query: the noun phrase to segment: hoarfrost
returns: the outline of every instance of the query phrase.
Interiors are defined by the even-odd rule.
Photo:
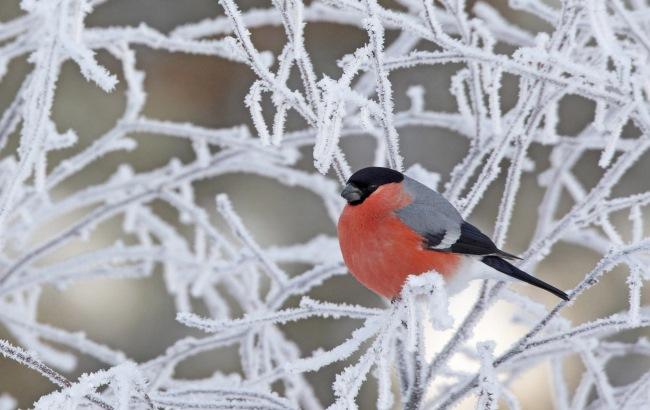
[[[612,386],[606,365],[614,358],[630,354],[650,355],[648,341],[614,342],[606,339],[616,333],[650,326],[650,307],[643,305],[642,290],[650,275],[650,240],[644,227],[650,191],[616,196],[618,183],[650,148],[648,6],[643,2],[563,0],[556,8],[540,0],[510,1],[510,7],[549,23],[549,33],[532,33],[512,23],[495,8],[480,0],[469,11],[464,0],[403,0],[395,9],[371,0],[274,1],[263,8],[241,9],[234,0],[218,0],[226,15],[189,23],[163,34],[144,23],[135,26],[85,27],[85,19],[103,0],[23,0],[23,15],[0,24],[0,79],[14,59],[28,57],[31,69],[0,119],[0,319],[13,341],[0,341],[0,354],[44,376],[59,390],[37,400],[35,408],[226,408],[293,409],[356,408],[359,390],[371,374],[378,380],[377,408],[450,408],[475,392],[478,409],[495,409],[499,398],[515,409],[520,405],[510,386],[515,376],[543,361],[550,361],[557,408],[643,408],[647,406],[650,372],[623,386]],[[453,327],[442,278],[434,272],[410,279],[402,297],[383,310],[310,299],[304,294],[331,278],[346,273],[335,239],[322,234],[302,244],[262,247],[225,193],[207,208],[196,202],[193,182],[237,172],[252,173],[319,196],[333,224],[343,204],[336,191],[351,172],[341,142],[356,134],[370,134],[375,144],[373,164],[404,169],[402,130],[407,127],[446,129],[468,140],[468,152],[447,177],[416,163],[406,172],[432,188],[447,180],[441,190],[468,217],[501,174],[507,180],[493,230],[496,244],[505,244],[524,175],[532,174],[545,193],[535,214],[536,231],[522,255],[521,267],[532,271],[560,242],[576,244],[600,255],[600,260],[569,293],[572,302],[561,301],[550,309],[505,289],[506,282],[485,282],[467,316]],[[98,276],[136,278],[150,275],[160,266],[167,290],[176,303],[178,321],[206,334],[178,340],[162,354],[146,362],[134,363],[122,352],[84,335],[42,323],[36,310],[44,286],[62,286]],[[147,96],[136,50],[144,47],[172,53],[199,54],[248,66],[256,76],[241,107],[249,110],[253,129],[243,125],[219,129],[147,117],[143,112]],[[106,92],[114,92],[119,77],[124,82],[125,110],[109,131],[53,164],[51,152],[79,145],[75,130],[60,131],[51,114],[61,66],[70,60],[87,80]],[[135,149],[141,132],[191,141],[195,158],[185,163],[172,157],[166,166],[139,172],[125,164],[107,180],[61,196],[52,194],[66,181],[92,167],[103,156]],[[594,321],[573,325],[560,314],[618,265],[626,267],[630,308]],[[352,26],[365,35],[364,44],[339,60],[340,74],[329,77],[315,64],[304,40],[305,27],[322,22]],[[450,90],[458,109],[451,113],[427,108],[424,83],[404,91],[391,81],[393,71],[457,63]],[[337,346],[304,355],[281,326],[314,317],[359,320],[359,327]],[[477,353],[468,345],[472,331],[497,299],[520,308],[516,320],[528,328],[525,335],[498,354],[492,342],[479,343]],[[243,374],[219,374],[191,382],[173,377],[178,364],[203,352],[237,346]],[[131,238],[54,261],[47,259],[76,238],[90,238],[101,223],[123,216],[122,231]],[[559,128],[562,98],[574,94],[595,103],[594,120],[574,136],[561,135]],[[305,372],[317,372],[335,361],[347,363],[332,385],[334,403],[320,403]],[[282,27],[287,42],[278,56],[256,47],[250,31],[269,26]],[[575,173],[576,163],[593,153],[599,154],[600,179],[589,188]],[[570,353],[580,358],[586,368],[575,391],[570,391],[561,365]],[[75,369],[80,353],[103,362],[103,369],[71,381],[60,373]],[[431,360],[424,355],[426,329],[452,330],[443,347]],[[178,211],[180,222],[193,232],[193,241],[154,211],[154,201],[162,201]],[[517,79],[519,93],[513,108],[502,103],[506,76]],[[457,356],[469,356],[478,370],[453,374],[447,364]],[[64,215],[80,215],[64,229],[42,235],[39,228]],[[106,51],[120,62],[121,77],[100,64],[94,55]],[[535,145],[548,149],[548,163],[535,164],[528,154]],[[612,223],[613,214],[629,213],[631,236]],[[297,165],[304,147],[313,148],[313,171]],[[292,277],[282,267],[287,263],[307,264],[305,271]],[[290,114],[304,119],[302,130],[286,126]],[[2,410],[17,405],[12,396],[0,395]],[[7,140],[16,132],[19,146],[11,152]],[[192,310],[196,299],[207,307],[201,315]],[[397,97],[409,100],[408,109],[398,111]],[[210,217],[218,215],[228,225],[225,231]],[[571,210],[562,211],[562,197],[572,200]],[[499,43],[515,50],[509,54],[499,52]],[[303,296],[299,306],[290,306],[293,296]],[[628,124],[641,135],[626,135]],[[289,78],[296,67],[298,85]]]

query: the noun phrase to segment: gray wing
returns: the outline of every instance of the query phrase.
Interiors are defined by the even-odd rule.
[[[400,220],[417,232],[422,235],[425,247],[432,250],[474,255],[491,255],[495,254],[507,257],[515,257],[499,250],[493,242],[477,228],[465,221],[456,209],[439,193],[406,176],[403,182],[405,190],[413,199],[412,203],[403,208],[399,209],[396,213]]]
[[[426,248],[442,250],[450,248],[460,237],[463,220],[458,212],[441,194],[406,176],[402,183],[405,190],[412,198],[413,202],[395,212],[401,221],[424,237]]]

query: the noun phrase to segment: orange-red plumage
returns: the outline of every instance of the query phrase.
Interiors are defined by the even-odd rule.
[[[423,238],[400,220],[393,212],[413,202],[411,197],[404,191],[400,183],[390,183],[381,186],[360,205],[346,205],[339,219],[338,230],[340,244],[344,260],[351,272],[362,284],[385,297],[392,298],[399,294],[407,277],[412,274],[418,274],[434,270],[445,276],[453,275],[459,267],[461,256],[457,254],[427,250],[423,247]]]

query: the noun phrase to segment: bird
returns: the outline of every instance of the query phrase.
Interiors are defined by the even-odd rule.
[[[337,224],[339,243],[344,261],[352,275],[362,284],[379,295],[394,300],[398,298],[408,277],[434,270],[443,276],[448,287],[452,284],[457,291],[476,275],[477,261],[486,266],[502,279],[507,279],[503,274],[545,290],[564,300],[570,300],[565,292],[523,271],[509,262],[521,258],[499,249],[490,238],[464,219],[458,211],[443,195],[398,171],[383,167],[366,167],[355,172],[349,177],[341,195],[347,202],[342,211]]]

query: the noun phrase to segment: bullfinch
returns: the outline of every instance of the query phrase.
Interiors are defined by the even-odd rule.
[[[567,301],[567,294],[551,285],[519,269],[507,260],[520,259],[497,248],[493,241],[474,226],[464,220],[457,210],[442,195],[398,171],[381,167],[368,167],[355,172],[349,179],[341,194],[347,202],[338,221],[338,234],[341,251],[346,265],[359,282],[378,294],[394,300],[399,295],[408,276],[435,270],[443,276],[448,284],[454,281],[466,282],[471,277],[472,265],[478,261],[492,269],[545,290]]]

